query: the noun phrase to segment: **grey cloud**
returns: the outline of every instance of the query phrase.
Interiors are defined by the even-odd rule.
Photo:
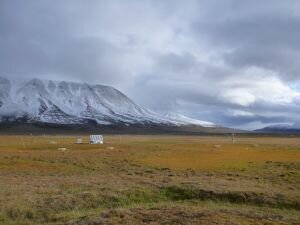
[[[283,79],[299,79],[300,75],[300,67],[298,62],[300,59],[300,43],[298,39],[300,35],[300,4],[296,1],[243,1],[241,4],[236,1],[231,1],[230,7],[223,8],[227,13],[219,13],[217,17],[211,18],[207,18],[203,21],[193,23],[191,30],[196,33],[196,38],[198,38],[211,46],[211,48],[219,49],[220,55],[228,64],[234,67],[243,67],[256,66],[273,70],[278,71]]]
[[[0,59],[1,74],[5,75],[20,76],[24,76],[48,78],[82,80],[91,82],[96,79],[103,83],[107,83],[112,84],[127,79],[122,75],[130,73],[123,64],[126,64],[126,52],[100,37],[96,37],[91,35],[84,35],[77,30],[77,25],[82,27],[83,24],[72,23],[72,17],[77,15],[68,12],[67,1],[58,7],[48,1],[44,3],[33,1],[26,2],[18,1],[14,4],[3,1],[0,10],[0,20],[3,25],[0,29],[1,35],[0,49],[1,47]],[[78,17],[73,20],[78,21]]]

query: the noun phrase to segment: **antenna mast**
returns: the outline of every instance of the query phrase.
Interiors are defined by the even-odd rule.
[[[232,144],[235,144],[235,133],[233,131],[232,136]]]

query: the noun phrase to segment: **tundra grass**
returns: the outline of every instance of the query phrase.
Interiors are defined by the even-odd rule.
[[[105,136],[105,145],[74,144],[78,136],[0,136],[0,224],[160,224],[300,224],[300,146],[300,139],[287,137],[277,138],[273,137],[237,138],[237,143],[233,145],[229,137],[151,136],[124,136]],[[80,137],[87,143],[89,137]]]

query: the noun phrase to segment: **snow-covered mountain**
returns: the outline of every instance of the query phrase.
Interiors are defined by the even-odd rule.
[[[214,124],[189,118],[178,114],[173,114],[161,115],[144,108],[140,107],[125,95],[113,87],[101,85],[91,85],[84,83],[80,83],[34,79],[20,81],[0,77],[0,122],[5,122],[24,121],[28,123],[35,122],[39,122],[55,124],[84,124],[93,121],[100,125],[122,124],[159,125],[179,126],[186,125],[195,125],[205,127],[214,127]]]

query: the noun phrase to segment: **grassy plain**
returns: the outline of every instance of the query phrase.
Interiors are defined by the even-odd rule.
[[[236,144],[232,145],[230,137],[222,136],[136,136],[105,136],[105,145],[74,144],[77,137],[73,136],[0,136],[0,225],[16,224],[20,225],[43,224],[68,224],[72,225],[97,224],[293,224],[300,224],[300,137],[238,137]],[[88,138],[84,136],[84,141],[88,143]],[[66,151],[58,150],[65,147]]]

